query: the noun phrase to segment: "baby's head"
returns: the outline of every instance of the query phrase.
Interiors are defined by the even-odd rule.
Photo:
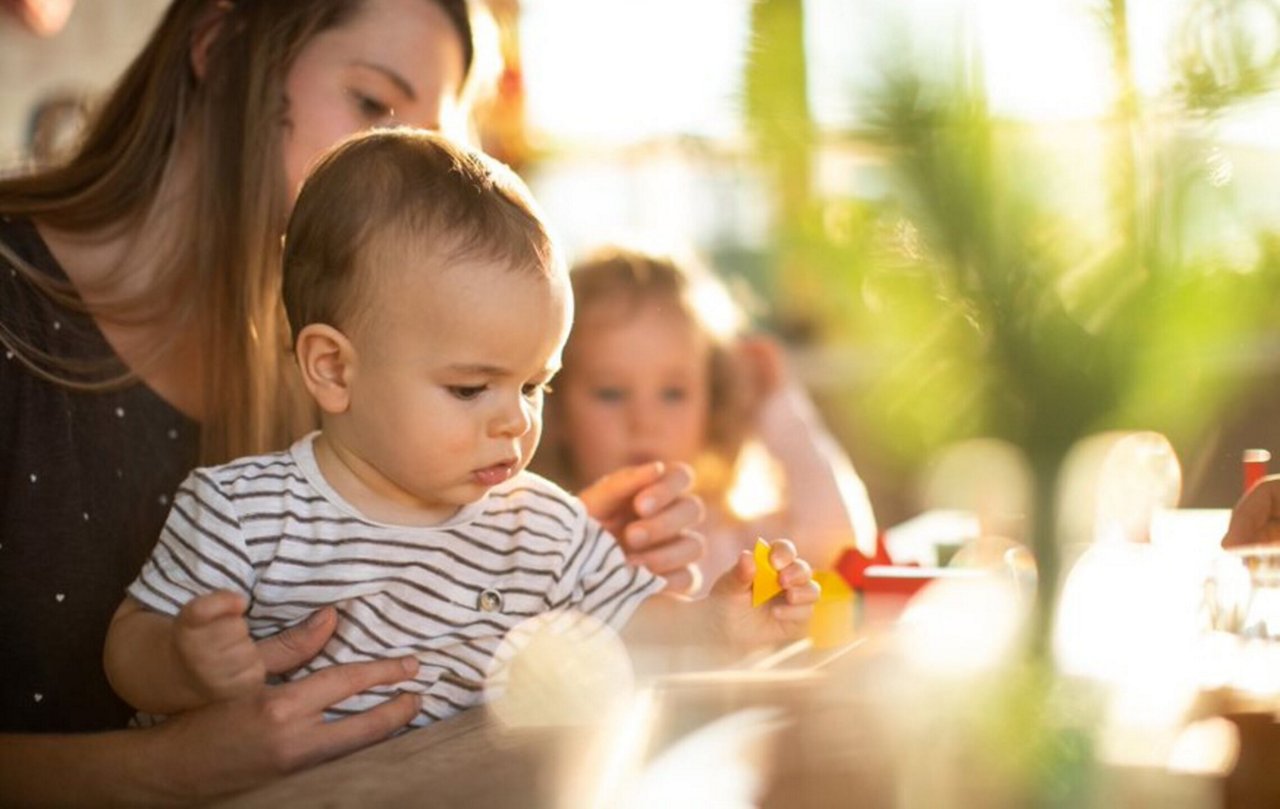
[[[544,385],[557,370],[572,316],[572,301],[564,265],[525,187],[507,167],[432,133],[384,129],[349,139],[325,156],[304,183],[291,218],[285,242],[283,295],[303,380],[319,406],[325,438],[372,493],[401,507],[446,516],[525,467],[538,442]]]
[[[710,465],[726,471],[737,452],[746,422],[743,381],[731,347],[744,317],[715,275],[688,258],[679,262],[665,256],[618,247],[606,247],[577,262],[570,273],[575,300],[576,321],[565,352],[565,365],[548,408],[547,444],[538,457],[538,470],[571,486],[580,486],[622,466],[656,460],[685,462],[697,465],[703,475]]]

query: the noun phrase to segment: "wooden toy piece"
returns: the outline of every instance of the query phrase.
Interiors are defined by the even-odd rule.
[[[769,561],[770,545],[761,538],[757,538],[754,548],[755,574],[752,590],[752,603],[753,607],[763,604],[781,592],[777,572]]]
[[[855,619],[854,606],[856,595],[839,573],[828,569],[814,572],[813,578],[820,586],[822,591],[810,622],[809,635],[816,649],[826,649],[838,647],[853,639],[855,632]]]

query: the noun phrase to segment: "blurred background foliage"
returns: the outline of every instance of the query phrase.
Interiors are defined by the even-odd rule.
[[[1074,11],[1089,16],[1109,57],[1112,90],[1100,115],[1086,122],[1023,122],[996,114],[988,96],[988,63],[973,32],[985,29],[982,16],[1002,13],[997,3],[953,5],[951,41],[929,52],[912,40],[920,32],[903,17],[881,28],[871,75],[856,97],[860,125],[838,134],[881,176],[884,192],[870,199],[857,188],[814,182],[824,138],[808,114],[802,0],[763,0],[752,7],[753,47],[744,82],[748,129],[776,201],[771,264],[779,324],[830,354],[861,357],[866,384],[840,388],[827,404],[837,425],[861,424],[858,441],[903,471],[916,469],[947,443],[982,435],[1006,439],[1025,451],[1035,478],[1035,505],[1029,532],[1041,570],[1040,604],[1051,605],[1058,571],[1053,504],[1058,467],[1073,443],[1090,433],[1117,428],[1159,431],[1190,456],[1202,451],[1207,434],[1257,369],[1236,361],[1273,334],[1280,308],[1280,243],[1271,228],[1214,230],[1213,220],[1232,205],[1231,165],[1218,142],[1217,124],[1228,112],[1265,96],[1276,86],[1278,10],[1271,2],[1212,0],[1185,4],[1169,66],[1173,79],[1160,94],[1140,94],[1133,73],[1128,7],[1124,0],[1075,5]],[[1081,171],[1094,178],[1088,193],[1063,193]]]
[[[955,9],[952,47],[921,57],[909,19],[882,30],[872,80],[856,96],[861,125],[835,135],[875,169],[884,190],[876,196],[814,180],[819,155],[831,142],[808,115],[801,0],[766,0],[752,6],[753,43],[744,86],[748,127],[777,203],[770,262],[777,326],[835,356],[858,357],[867,384],[841,387],[827,402],[835,421],[854,431],[893,466],[909,470],[947,442],[979,435],[1003,437],[1024,448],[1036,465],[1053,464],[1078,437],[1101,429],[1132,428],[1162,431],[1190,456],[1199,451],[1226,407],[1258,373],[1257,354],[1273,343],[1280,299],[1280,243],[1270,225],[1217,227],[1239,203],[1218,125],[1232,111],[1267,98],[1276,86],[1278,11],[1271,2],[1215,0],[1184,4],[1169,51],[1171,82],[1160,94],[1143,95],[1134,83],[1126,2],[1077,3],[1072,10],[1088,17],[1109,49],[1114,92],[1104,113],[1090,121],[1027,122],[997,115],[988,101],[983,59],[973,35],[980,14],[1001,13],[996,4],[968,4]],[[1093,189],[1072,193],[1082,174],[1094,181]]]

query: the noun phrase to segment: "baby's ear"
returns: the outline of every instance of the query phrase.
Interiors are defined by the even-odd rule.
[[[350,340],[339,330],[329,325],[314,323],[306,326],[299,332],[295,346],[295,352],[305,385],[313,398],[324,412],[330,414],[339,414],[346,411],[350,402],[350,382],[355,369],[356,351]]]

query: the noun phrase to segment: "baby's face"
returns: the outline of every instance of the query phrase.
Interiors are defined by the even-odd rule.
[[[615,307],[605,306],[581,313],[575,327],[573,353],[567,358],[573,369],[557,386],[557,396],[564,419],[563,432],[570,459],[581,481],[591,481],[622,466],[658,460],[692,462],[706,445],[710,402],[710,344],[684,314],[647,302],[637,311],[620,316]]]
[[[547,278],[485,260],[457,261],[446,268],[401,272],[370,286],[366,325],[350,336],[357,355],[342,432],[347,449],[362,456],[368,489],[390,503],[446,519],[460,506],[472,502],[527,466],[541,435],[544,388],[558,368],[571,317],[571,294],[563,277]]]

